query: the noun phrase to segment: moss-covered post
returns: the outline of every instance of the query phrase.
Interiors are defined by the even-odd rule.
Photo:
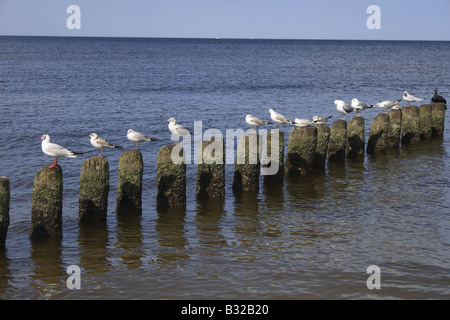
[[[10,197],[10,185],[8,177],[0,177],[0,247],[4,246],[10,221],[9,215]]]
[[[446,105],[443,103],[433,103],[431,104],[432,112],[432,133],[433,137],[443,137],[444,133],[445,115],[445,111]]]
[[[401,137],[402,117],[402,111],[400,110],[391,110],[388,112],[389,118],[389,126],[387,138],[386,143],[386,147],[389,148],[399,148],[400,144]]]
[[[389,115],[386,113],[381,113],[376,115],[372,121],[371,126],[369,132],[367,147],[367,154],[373,154],[385,151],[386,147],[386,143],[389,129]]]
[[[328,147],[330,136],[330,129],[329,125],[325,124],[316,124],[315,126],[317,129],[317,133],[316,146],[314,160],[314,168],[325,168],[326,164],[327,155]]]
[[[309,126],[307,127],[296,127],[292,128],[289,138],[285,166],[285,174],[291,176],[295,176],[303,174],[312,173],[316,151],[317,137],[317,127],[313,126]]]
[[[420,123],[419,108],[416,106],[412,106],[409,108],[402,110],[402,116],[401,143],[406,145],[411,143],[415,143],[420,141]]]
[[[139,149],[131,149],[123,152],[120,157],[118,172],[118,188],[117,193],[116,214],[142,214],[142,190],[143,168],[143,158]]]
[[[234,191],[259,191],[260,163],[260,135],[252,131],[252,133],[246,133],[240,137],[237,148],[233,183],[232,187]]]
[[[184,154],[184,150],[181,143],[166,145],[162,147],[158,153],[157,160],[157,207],[182,207],[186,205],[186,167]]]
[[[61,167],[58,165],[53,168],[46,166],[43,167],[37,172],[35,176],[32,194],[31,217],[31,225],[30,234],[31,238],[47,237],[52,238],[62,238],[62,222],[63,188],[63,176]]]
[[[420,139],[423,140],[428,140],[432,138],[432,108],[431,104],[424,104],[426,105],[422,105],[419,107],[419,111],[420,135]]]
[[[225,155],[223,138],[219,137],[215,137],[209,141],[207,140],[202,141],[198,155],[197,177],[196,196],[199,198],[214,198],[223,197],[225,194]]]
[[[328,161],[345,161],[346,154],[347,134],[347,121],[344,119],[339,119],[334,121],[331,128],[330,139],[328,147]]]
[[[87,159],[83,163],[80,176],[79,205],[79,222],[87,222],[106,221],[109,189],[109,164],[106,158],[107,157],[98,156]]]
[[[365,122],[364,117],[360,116],[356,116],[351,119],[348,124],[347,143],[347,158],[353,159],[360,158],[364,158],[365,148]]]
[[[273,129],[268,132],[266,138],[266,142],[264,160],[262,173],[263,177],[263,183],[276,183],[284,181],[284,132],[278,129]]]

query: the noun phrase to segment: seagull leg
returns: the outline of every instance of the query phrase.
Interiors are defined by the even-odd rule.
[[[48,167],[50,168],[54,168],[57,164],[57,158],[54,158],[53,164]]]

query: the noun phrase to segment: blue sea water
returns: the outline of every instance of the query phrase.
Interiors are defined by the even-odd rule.
[[[310,118],[314,115],[340,117],[332,102],[337,99],[348,101],[355,97],[370,104],[385,100],[401,99],[404,90],[429,102],[435,88],[448,100],[450,96],[450,42],[282,40],[0,37],[0,176],[7,176],[11,182],[10,223],[5,248],[0,254],[0,297],[7,299],[117,298],[124,299],[417,299],[448,299],[450,295],[450,206],[448,118],[444,138],[407,146],[379,157],[366,156],[362,162],[348,162],[342,166],[328,166],[325,172],[287,181],[282,187],[262,185],[258,194],[236,195],[231,192],[233,164],[227,165],[226,195],[223,201],[198,202],[195,196],[196,164],[187,165],[187,209],[161,213],[156,207],[156,154],[163,145],[172,143],[166,120],[173,116],[188,129],[194,129],[194,121],[202,121],[202,129],[247,129],[245,114],[269,120],[268,108],[272,108],[290,118]],[[116,215],[117,169],[121,150],[104,150],[110,166],[110,192],[106,228],[83,228],[78,225],[78,195],[82,160],[98,154],[90,145],[88,135],[93,132],[126,149],[135,147],[125,136],[130,128],[160,140],[139,145],[144,159],[143,212],[141,217],[122,221]],[[46,132],[53,141],[75,151],[86,152],[81,158],[59,160],[64,175],[63,240],[55,245],[32,243],[29,238],[32,187],[35,173],[53,160],[41,153],[40,138]],[[78,264],[82,270],[82,289],[74,291],[66,288],[66,267]],[[369,290],[366,285],[369,265],[378,265],[381,270],[381,290]],[[385,110],[368,109],[364,113],[367,134],[373,116]],[[284,129],[287,138],[290,127]]]

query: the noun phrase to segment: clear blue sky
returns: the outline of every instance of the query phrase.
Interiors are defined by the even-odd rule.
[[[399,40],[450,40],[450,0],[261,0],[68,0],[0,0],[0,35],[78,36],[147,37],[254,38],[297,39],[376,39]],[[69,5],[78,5],[81,10],[81,30],[69,30],[65,24],[70,15],[65,12]],[[370,5],[378,5],[381,13],[380,19],[381,29],[368,29],[366,23],[371,14],[365,12]]]

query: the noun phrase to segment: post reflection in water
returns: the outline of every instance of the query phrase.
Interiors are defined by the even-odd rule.
[[[117,239],[116,248],[122,261],[123,266],[128,269],[137,268],[142,265],[142,258],[144,257],[142,228],[141,223],[141,216],[138,214],[119,214],[117,217]]]
[[[80,224],[78,235],[78,242],[80,249],[80,266],[86,273],[101,274],[109,271],[108,254],[108,230],[105,222],[95,222],[97,223]]]
[[[157,263],[167,267],[176,268],[178,262],[189,259],[189,255],[187,251],[188,241],[186,237],[186,231],[185,227],[186,217],[186,209],[183,207],[171,207],[173,208],[157,207],[158,217],[156,220],[156,225],[155,229],[157,233],[157,240],[160,247],[156,254]]]
[[[38,293],[43,296],[50,295],[61,290],[61,283],[66,275],[65,270],[61,268],[62,262],[62,246],[61,239],[41,239],[31,239],[31,254],[30,258],[33,263],[33,268],[30,277],[35,280],[32,285],[35,286]]]
[[[227,242],[222,225],[225,211],[224,212],[225,199],[221,196],[220,198],[198,199],[197,202],[197,210],[195,218],[197,229],[196,235],[198,238],[199,245],[206,250],[201,250],[201,254],[208,255],[216,255],[220,254],[220,249],[226,246]]]

